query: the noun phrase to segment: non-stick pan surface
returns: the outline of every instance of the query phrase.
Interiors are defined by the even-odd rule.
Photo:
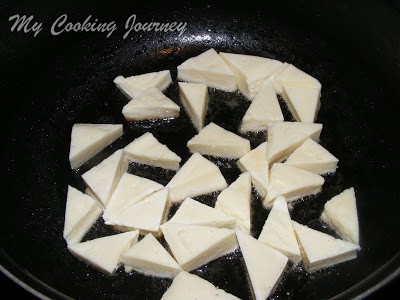
[[[125,20],[133,13],[147,21],[156,20],[161,22],[188,21],[187,30],[180,36],[176,33],[137,32],[124,39],[122,29],[108,39],[101,33],[68,33],[55,37],[47,31],[34,38],[28,34],[3,32],[1,38],[3,116],[3,190],[0,233],[1,242],[0,261],[5,270],[43,295],[53,298],[100,299],[159,299],[172,280],[147,277],[134,272],[128,275],[120,268],[114,276],[107,276],[81,262],[69,253],[62,237],[67,184],[83,190],[84,186],[80,175],[116,150],[148,130],[186,161],[190,155],[185,143],[196,133],[183,109],[180,118],[153,122],[126,123],[120,111],[127,100],[114,86],[113,80],[118,74],[126,76],[167,69],[171,70],[175,82],[164,93],[180,105],[176,80],[176,65],[212,47],[216,50],[264,56],[291,63],[315,77],[322,83],[321,107],[317,121],[324,125],[320,143],[340,159],[338,171],[334,174],[325,176],[326,181],[322,192],[294,205],[291,215],[294,220],[327,233],[334,235],[319,219],[324,203],[343,189],[354,186],[356,191],[360,225],[361,249],[357,259],[310,274],[301,267],[289,267],[273,295],[273,299],[304,299],[349,298],[366,293],[398,272],[399,265],[400,233],[398,229],[399,198],[398,179],[399,154],[397,125],[399,104],[398,86],[393,85],[400,75],[395,56],[386,47],[377,52],[362,36],[354,36],[353,44],[343,25],[336,28],[344,33],[333,32],[334,23],[341,24],[326,7],[319,10],[319,16],[302,7],[295,11],[282,2],[282,8],[222,10],[212,6],[169,10],[165,7],[135,10],[123,5],[85,2],[78,5],[62,8],[49,5],[46,10],[23,3],[2,9],[2,28],[10,28],[4,17],[17,13],[33,14],[46,20],[47,27],[61,13],[68,13],[71,20],[81,21],[91,14],[106,21],[114,20],[123,27]],[[70,169],[68,159],[71,126],[77,122],[98,123],[124,123],[124,136],[76,171]],[[242,299],[251,299],[251,292],[240,250],[193,271],[198,275]],[[210,104],[206,119],[236,132],[240,121],[249,104],[239,93],[227,93],[210,89]],[[175,172],[132,164],[129,172],[166,184]],[[257,193],[253,191],[253,235],[257,237],[269,212],[262,207]],[[240,174],[235,161],[209,158],[219,166],[229,184]],[[99,220],[83,240],[117,233]],[[246,135],[253,148],[265,140],[265,134]],[[196,198],[213,206],[216,194]],[[286,121],[292,118],[281,102]],[[338,5],[336,14],[350,8]],[[366,60],[365,54],[382,53]],[[351,22],[347,12],[343,18],[343,22]],[[326,14],[332,19],[320,20]]]

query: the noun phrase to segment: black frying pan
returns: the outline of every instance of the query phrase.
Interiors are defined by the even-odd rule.
[[[117,149],[124,146],[145,131],[150,131],[186,161],[190,155],[184,144],[195,132],[183,110],[180,119],[156,122],[125,123],[120,110],[127,100],[115,87],[112,81],[117,75],[131,75],[170,68],[175,80],[177,64],[214,46],[215,50],[264,56],[292,63],[320,80],[322,84],[322,104],[317,121],[325,124],[320,143],[340,159],[339,168],[335,175],[327,176],[323,192],[295,205],[292,215],[293,220],[334,235],[318,220],[325,202],[343,189],[354,186],[357,194],[361,234],[361,250],[357,259],[309,275],[300,267],[289,269],[273,295],[273,299],[315,299],[364,297],[397,275],[400,267],[400,250],[398,170],[399,165],[398,127],[400,67],[400,19],[394,3],[329,3],[309,2],[294,6],[283,1],[269,4],[266,8],[251,9],[246,7],[220,8],[213,5],[194,7],[188,5],[172,8],[171,4],[97,1],[68,2],[68,7],[52,3],[32,3],[28,1],[3,5],[0,12],[2,29],[0,39],[3,111],[3,174],[6,178],[3,188],[7,195],[2,197],[0,236],[0,262],[5,273],[40,297],[88,299],[159,299],[172,280],[150,278],[134,273],[128,275],[121,269],[113,276],[107,276],[79,261],[68,252],[62,234],[67,184],[84,189],[80,175]],[[71,127],[76,122],[111,123],[124,123],[125,135],[95,157],[76,172],[70,170],[68,160],[69,142]],[[217,260],[193,272],[242,299],[252,299],[241,255],[239,251]],[[213,121],[235,132],[241,118],[249,104],[239,95],[210,90],[211,100],[206,122]],[[103,33],[66,33],[52,37],[49,29],[54,20],[65,12],[73,22],[82,21],[90,14],[105,22],[115,21],[120,27],[108,40]],[[133,12],[144,21],[156,20],[161,22],[188,21],[187,29],[181,37],[176,33],[134,32],[126,39],[122,39],[124,22]],[[8,18],[16,13],[34,15],[36,19],[43,20],[45,29],[35,38],[30,34],[10,32]],[[131,165],[130,172],[153,179],[165,184],[174,174],[160,169]],[[253,234],[257,237],[268,214],[261,206],[259,197],[253,192]],[[220,167],[228,182],[232,182],[239,173],[234,161],[213,159]],[[84,240],[116,233],[99,220]],[[180,105],[176,81],[165,93]],[[263,134],[247,135],[253,147],[265,140]],[[197,198],[208,204],[213,204],[216,194]],[[292,116],[285,110],[285,119],[290,120]]]

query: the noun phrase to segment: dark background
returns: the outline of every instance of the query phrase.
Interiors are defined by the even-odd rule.
[[[1,5],[0,16],[2,16],[0,29],[2,30],[0,38],[4,35],[4,28],[8,31],[9,25],[4,17],[20,11],[28,14],[32,13],[36,16],[40,16],[40,11],[44,11],[48,8],[45,6],[46,1],[41,1],[42,7],[35,1],[35,6],[29,1],[21,1],[17,2],[11,2],[8,5],[3,3]],[[370,11],[374,9],[360,1],[359,3],[352,4],[354,9],[358,4],[360,9],[365,9],[371,16],[375,16],[376,18],[369,21],[378,27],[375,28],[377,32],[376,39],[384,38],[384,34],[383,34],[385,26],[390,26],[389,19],[387,20],[382,19],[382,10]],[[389,57],[391,53],[389,53],[387,48],[378,48],[373,51],[360,52],[358,59],[362,60],[367,59],[374,60],[375,56],[379,58],[375,62],[381,64],[381,66],[375,66],[378,71],[384,69],[388,74],[388,68],[396,68],[385,63],[385,58]],[[18,297],[28,299],[35,299],[34,297],[11,281],[2,274],[0,283],[3,292],[9,291],[13,298]],[[396,279],[383,288],[372,295],[367,299],[382,299],[393,298],[392,295],[399,292],[400,279]],[[371,49],[370,45],[375,43],[377,41],[373,40],[363,39],[363,32],[364,28],[360,25],[364,20],[358,20],[359,16],[355,14],[354,17],[354,23],[350,24],[352,29],[359,39],[359,48]],[[43,44],[42,42],[44,33],[41,33],[42,37],[39,37],[33,40],[34,46],[32,49],[32,55],[37,56],[41,54]],[[87,2],[72,1],[67,3],[71,10],[70,14],[74,13],[72,8],[75,4],[78,8],[79,5],[86,6],[86,10],[94,14],[95,14],[95,8],[90,6]],[[22,74],[30,76],[34,76],[35,72],[35,68],[26,69],[24,64],[19,65],[13,65],[12,68],[15,68]],[[387,1],[382,4],[386,9],[395,10],[399,8],[398,1]],[[13,33],[14,42],[23,44],[26,37],[22,34],[17,35]],[[400,82],[399,77],[394,77],[394,76],[387,79],[386,84],[394,86]],[[289,5],[287,1],[280,1],[275,7],[271,7],[271,9],[278,9],[277,5],[284,7],[284,5]],[[9,49],[6,45],[1,45],[5,47],[0,49],[2,54],[7,53],[7,50],[12,48],[10,45]],[[68,38],[72,41],[77,35],[72,34],[68,35],[64,35],[63,38]],[[5,76],[9,70],[3,67],[2,72],[4,76]],[[19,57],[19,53],[15,52],[10,54],[15,55],[14,59]],[[40,59],[46,60],[46,56]],[[5,82],[1,82],[0,87],[4,87],[1,85]],[[54,20],[54,16],[49,19]],[[52,47],[56,47],[58,45],[52,45]],[[169,3],[164,6],[167,8]],[[301,9],[301,5],[299,5],[299,10]],[[52,53],[59,51],[57,49]],[[357,12],[357,8],[353,11]],[[388,24],[384,22],[388,20]],[[322,27],[320,31],[324,31]],[[22,49],[20,53],[24,53]],[[146,9],[152,9],[150,7]]]

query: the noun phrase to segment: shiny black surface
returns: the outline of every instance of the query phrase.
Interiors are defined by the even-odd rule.
[[[10,194],[3,201],[0,218],[1,264],[17,277],[50,298],[105,299],[158,299],[170,284],[170,280],[149,278],[135,273],[127,275],[120,269],[114,277],[105,276],[70,255],[62,238],[62,233],[67,183],[83,189],[83,184],[79,175],[117,149],[148,130],[185,160],[190,156],[184,144],[195,132],[184,112],[179,119],[160,122],[146,122],[131,124],[124,122],[120,111],[126,100],[111,82],[116,75],[130,75],[170,68],[175,80],[177,64],[211,47],[217,50],[265,56],[292,63],[320,80],[322,84],[322,104],[317,121],[324,124],[320,143],[340,159],[339,168],[335,174],[327,176],[323,192],[294,205],[292,219],[331,234],[318,220],[324,203],[340,191],[351,186],[355,186],[358,203],[362,248],[357,259],[310,275],[300,268],[289,268],[273,297],[277,299],[323,299],[339,295],[344,299],[361,294],[397,270],[400,264],[398,257],[393,259],[400,248],[400,234],[398,230],[399,192],[397,188],[399,159],[397,123],[399,93],[396,84],[400,82],[398,34],[398,12],[381,4],[367,5],[361,10],[341,3],[328,7],[302,5],[296,9],[284,2],[280,3],[283,9],[273,5],[264,9],[222,10],[212,5],[195,8],[174,9],[152,4],[152,9],[136,8],[126,9],[122,6],[88,2],[82,3],[70,2],[67,7],[58,7],[54,4],[32,6],[23,2],[3,7],[1,11],[2,28],[9,28],[7,17],[19,11],[44,18],[49,26],[60,13],[70,12],[71,19],[82,20],[92,13],[105,21],[116,20],[122,26],[127,17],[134,13],[145,20],[174,21],[188,21],[188,28],[184,35],[156,33],[134,34],[124,41],[122,28],[107,40],[103,34],[85,33],[67,33],[57,37],[51,36],[47,30],[35,38],[21,33],[1,32],[2,81],[3,101],[8,105],[2,120],[5,131],[3,162],[7,178],[5,185]],[[125,135],[76,172],[69,170],[68,159],[70,128],[76,122],[124,123]],[[249,299],[251,294],[239,251],[194,272],[240,298]],[[240,118],[249,104],[237,93],[231,94],[209,89],[211,98],[207,121],[213,121],[229,130],[236,131]],[[261,207],[260,199],[253,193],[253,234],[257,237],[268,212]],[[131,167],[131,172],[165,183],[174,175],[159,169]],[[211,159],[219,165],[229,184],[240,172],[232,161]],[[107,235],[114,232],[99,221],[84,239]],[[180,105],[176,83],[165,92]],[[262,141],[262,135],[248,136],[254,147]],[[216,195],[198,198],[211,205]],[[364,280],[372,274],[372,279]]]

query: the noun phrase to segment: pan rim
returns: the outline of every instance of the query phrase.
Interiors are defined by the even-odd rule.
[[[370,274],[365,278],[346,290],[329,299],[344,299],[350,294],[351,299],[363,299],[381,288],[393,280],[400,275],[400,250],[394,256],[383,265]],[[21,268],[17,269],[25,276],[24,280],[13,273],[3,265],[3,257],[0,263],[0,271],[10,279],[24,289],[40,299],[44,300],[53,299],[57,299],[49,297],[47,293],[53,293],[59,299],[74,299],[55,289],[45,283],[36,277],[23,272]],[[381,272],[385,272],[385,269],[394,264],[398,264],[396,268],[384,276],[371,286],[364,282],[370,280],[374,281],[374,277],[379,275]],[[351,296],[352,291],[358,287],[362,290],[361,294],[356,292],[356,296]],[[31,280],[44,290],[39,291],[39,288],[34,288],[28,281]]]
[[[0,264],[0,268],[1,272],[18,285],[24,289],[40,299],[46,300],[47,299],[52,299],[47,297],[47,296],[40,292],[36,289],[33,288],[28,284],[13,274],[8,270],[1,265]]]

